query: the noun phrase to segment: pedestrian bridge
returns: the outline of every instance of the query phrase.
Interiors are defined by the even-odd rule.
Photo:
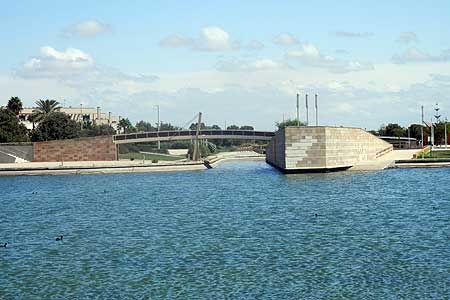
[[[143,132],[124,134],[118,134],[113,136],[113,142],[117,144],[138,143],[145,142],[170,141],[189,140],[196,138],[197,130],[180,130],[178,131],[163,131]],[[275,134],[274,132],[266,131],[238,130],[199,130],[199,139],[228,139],[251,140],[255,140],[270,141]]]

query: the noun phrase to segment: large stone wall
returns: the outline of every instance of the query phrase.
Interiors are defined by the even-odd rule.
[[[279,167],[284,169],[285,167],[285,138],[284,131],[279,130],[275,134],[275,135],[269,144],[266,149],[266,157],[270,157],[270,159],[271,163]]]
[[[349,168],[360,162],[368,160],[372,160],[383,154],[392,150],[392,145],[380,139],[365,131],[358,128],[328,127],[323,126],[321,127],[288,127],[277,132],[276,136],[269,145],[266,152],[267,162],[287,172],[292,171],[307,171],[341,169]],[[284,150],[284,154],[278,153]]]
[[[74,161],[108,161],[117,160],[117,152],[116,145],[114,144],[111,136],[103,136],[99,137],[92,137],[75,139],[61,140],[55,141],[35,142],[33,147],[34,151],[34,157],[33,161],[38,162]]]

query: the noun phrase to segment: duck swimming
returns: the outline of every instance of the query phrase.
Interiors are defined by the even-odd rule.
[[[63,235],[58,236],[60,237],[56,237],[56,241],[62,241],[63,239]]]
[[[8,243],[6,242],[5,241],[4,245],[0,246],[1,247],[6,248],[6,247]]]

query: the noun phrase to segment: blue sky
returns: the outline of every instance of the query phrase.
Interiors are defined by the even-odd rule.
[[[383,123],[398,122],[403,125],[418,121],[420,105],[428,106],[430,115],[434,103],[439,102],[445,116],[450,96],[450,2],[393,1],[297,1],[168,1],[79,1],[71,3],[48,1],[0,1],[0,56],[0,95],[5,101],[12,96],[20,96],[28,107],[40,98],[54,98],[72,105],[101,106],[103,110],[137,121],[141,119],[155,121],[154,105],[160,104],[164,121],[182,125],[201,109],[209,123],[252,124],[261,129],[272,129],[276,121],[295,115],[295,94],[318,93],[321,105],[320,120],[322,124],[356,126],[364,128],[377,128]]]

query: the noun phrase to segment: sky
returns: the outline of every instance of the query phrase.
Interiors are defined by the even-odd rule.
[[[133,123],[142,120],[156,122],[156,104],[160,107],[161,120],[182,127],[201,110],[206,124],[251,125],[260,130],[274,130],[276,122],[296,116],[296,93],[301,94],[300,119],[306,119],[304,94],[308,94],[310,123],[315,125],[313,98],[318,95],[319,125],[349,126],[373,129],[392,122],[404,125],[420,122],[420,106],[425,105],[425,119],[431,119],[437,102],[443,116],[450,115],[450,1],[293,1],[195,1],[38,1],[0,1],[0,92],[1,106],[12,96],[19,96],[27,108],[40,99],[54,99],[69,106],[101,107],[102,111],[129,118]]]

